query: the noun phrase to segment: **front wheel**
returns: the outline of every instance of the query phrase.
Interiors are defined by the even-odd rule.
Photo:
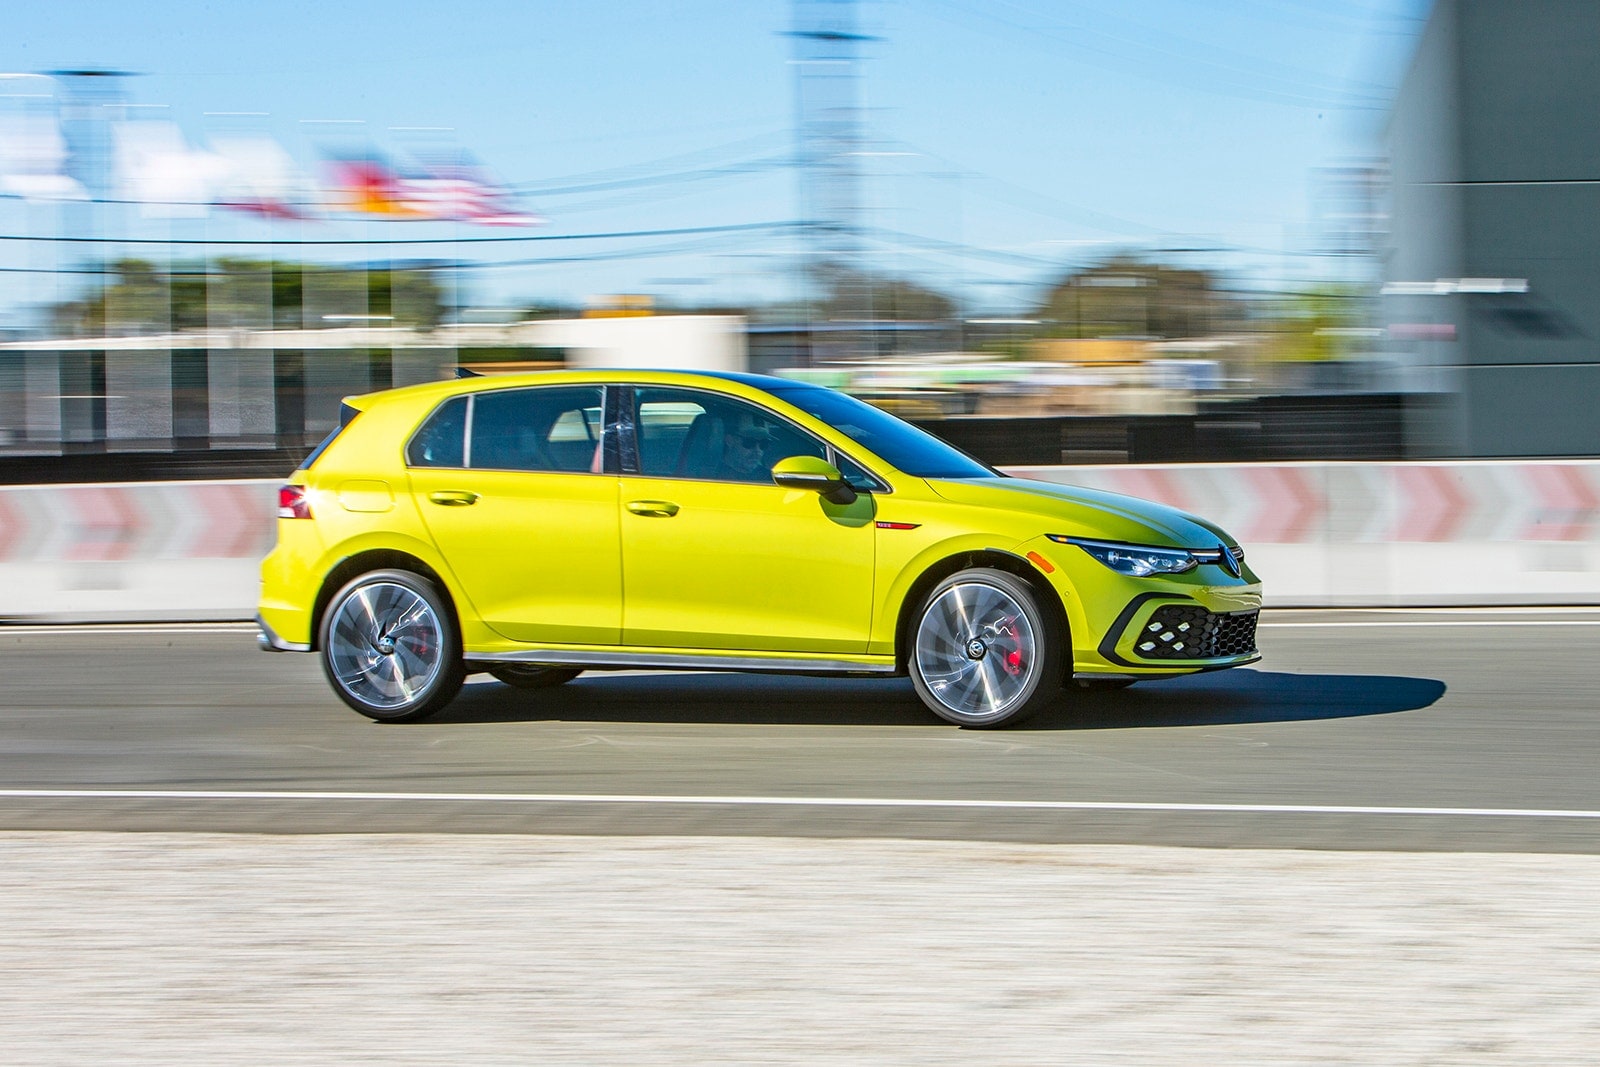
[[[336,693],[350,708],[381,722],[412,721],[427,717],[447,705],[461,689],[465,674],[458,632],[448,602],[433,583],[411,572],[385,569],[360,575],[341,588],[331,601],[321,623],[320,645],[323,668]]]
[[[951,576],[934,588],[924,603],[913,634],[909,658],[910,675],[918,695],[934,713],[960,726],[995,727],[1018,722],[1060,697],[1065,639],[1053,614],[1041,605],[1039,596],[1027,582],[1001,570],[974,567]]]

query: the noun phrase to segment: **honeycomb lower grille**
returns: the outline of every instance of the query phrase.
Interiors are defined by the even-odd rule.
[[[1214,614],[1199,606],[1167,605],[1157,609],[1142,629],[1135,643],[1137,654],[1148,659],[1179,660],[1224,658],[1251,654],[1256,651],[1255,639],[1258,615],[1255,611],[1226,614]]]

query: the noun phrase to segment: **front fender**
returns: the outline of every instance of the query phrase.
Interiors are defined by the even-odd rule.
[[[895,653],[898,623],[905,601],[920,578],[932,568],[949,559],[980,552],[1001,552],[1020,558],[1016,539],[990,534],[962,534],[950,536],[935,536],[918,542],[910,536],[899,546],[895,541],[903,532],[880,531],[878,545],[878,588],[883,590],[876,605],[868,653],[890,655]],[[903,531],[909,536],[919,531]]]

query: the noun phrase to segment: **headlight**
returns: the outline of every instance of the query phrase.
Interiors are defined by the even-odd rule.
[[[1049,539],[1056,542],[1075,545],[1112,570],[1128,576],[1143,577],[1155,574],[1173,574],[1186,572],[1195,568],[1199,562],[1192,553],[1183,549],[1175,549],[1097,541],[1061,535],[1048,535]]]

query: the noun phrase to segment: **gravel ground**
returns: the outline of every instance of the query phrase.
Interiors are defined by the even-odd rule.
[[[832,1064],[1593,1064],[1600,1060],[1600,857],[1509,854],[1411,854],[769,839],[0,833],[0,1060],[7,1064]]]

